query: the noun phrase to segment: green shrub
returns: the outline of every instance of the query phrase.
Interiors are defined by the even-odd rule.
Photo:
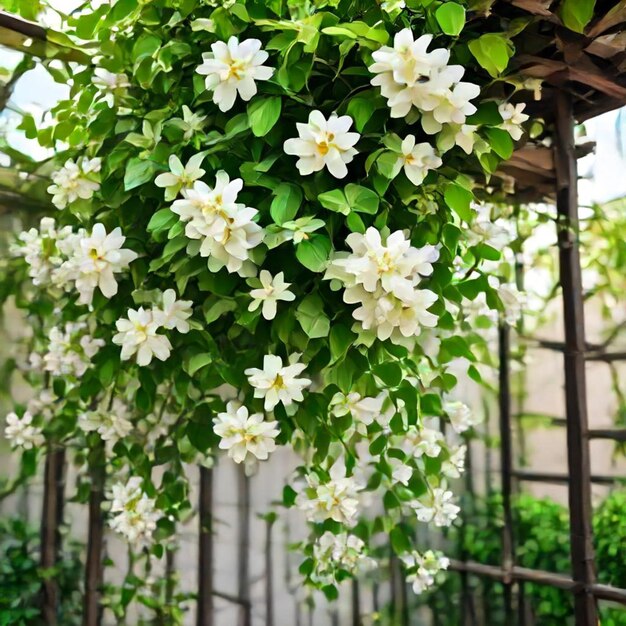
[[[569,535],[569,517],[567,508],[547,498],[538,499],[528,494],[522,494],[514,500],[516,563],[524,567],[566,574],[570,574]],[[616,491],[608,496],[598,507],[594,515],[594,536],[599,583],[626,588],[626,562],[623,557],[626,552],[626,493]],[[452,547],[447,551],[449,556],[499,566],[502,557],[501,544],[503,523],[501,495],[497,494],[484,501],[477,502],[474,515],[467,517],[465,526],[456,530],[450,537]],[[537,626],[567,626],[573,622],[573,597],[571,593],[545,585],[525,583],[524,594],[534,616]],[[429,606],[435,615],[435,626],[458,626],[462,621],[463,606],[460,576],[451,573],[442,585],[420,598],[420,604]],[[468,582],[480,623],[496,626],[506,623],[503,598],[503,584],[494,581],[470,576]],[[626,626],[626,607],[601,606],[601,626]]]
[[[38,605],[39,595],[43,578],[39,568],[39,541],[38,532],[19,519],[0,519],[0,626],[37,626],[41,623]],[[80,583],[82,576],[82,565],[80,559],[80,546],[74,541],[65,546],[60,562],[50,575],[54,576],[60,586],[60,602],[58,622],[64,626],[80,625],[82,598]]]

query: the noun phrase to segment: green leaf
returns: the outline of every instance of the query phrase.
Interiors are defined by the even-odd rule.
[[[503,159],[506,160],[510,159],[514,150],[514,143],[509,133],[503,129],[491,128],[486,130],[486,133],[491,147],[494,152]]]
[[[136,157],[131,159],[130,159],[126,167],[124,179],[124,190],[128,191],[137,187],[151,180],[159,167],[155,162],[148,160],[143,160]]]
[[[451,36],[458,36],[461,32],[465,24],[465,8],[454,2],[445,2],[436,10],[435,15],[436,19],[444,33]]]
[[[362,132],[365,126],[369,121],[375,109],[372,98],[354,97],[349,103],[347,109],[347,114],[354,120],[355,126],[357,131]]]
[[[296,311],[295,316],[303,330],[307,335],[311,339],[327,337],[330,329],[330,322],[323,310],[323,301],[316,293],[307,297],[301,302]]]
[[[282,101],[280,97],[272,97],[263,99],[255,99],[248,105],[247,109],[250,127],[254,135],[258,137],[263,137],[272,129],[280,117]]]
[[[345,196],[351,209],[355,211],[370,214],[376,214],[379,206],[379,197],[376,192],[366,187],[351,183],[345,186]]]
[[[402,369],[396,362],[388,362],[386,363],[382,363],[374,367],[372,371],[374,375],[381,379],[386,386],[390,387],[397,387],[402,382],[403,376]]]
[[[320,235],[312,235],[310,239],[302,241],[296,248],[296,256],[302,265],[314,272],[321,272],[325,270],[331,248],[330,240],[326,236]]]
[[[454,211],[460,218],[468,223],[472,221],[473,214],[470,206],[474,197],[471,192],[457,184],[452,183],[447,185],[444,194],[444,199],[448,207]]]
[[[412,549],[412,545],[410,540],[407,536],[406,530],[399,526],[395,526],[390,532],[390,540],[395,553],[399,555],[403,554],[410,553]]]
[[[335,189],[318,195],[318,200],[323,207],[328,209],[348,216],[350,212],[350,206],[346,197],[343,191],[339,189]]]
[[[565,26],[574,31],[579,33],[583,33],[585,28],[593,17],[595,5],[595,0],[564,0],[561,6],[560,16]]]
[[[468,46],[472,54],[481,66],[494,78],[499,76],[508,66],[509,60],[513,53],[511,41],[501,34],[489,33],[469,42]]]
[[[222,298],[211,304],[211,300],[208,301],[209,305],[206,309],[204,313],[206,323],[209,324],[218,319],[226,313],[237,310],[237,306],[235,300],[224,299]]]
[[[369,447],[369,451],[371,455],[376,456],[380,455],[387,445],[388,439],[387,435],[381,435],[371,443]]]
[[[354,342],[357,337],[348,327],[342,324],[334,324],[330,332],[330,347],[332,363],[336,362],[343,358],[347,351]]]
[[[168,229],[178,221],[178,216],[172,212],[168,207],[160,210],[153,214],[147,226],[147,230],[150,232],[155,233],[161,232]]]
[[[275,223],[281,225],[285,222],[293,220],[302,202],[303,196],[302,190],[299,186],[292,183],[282,183],[276,188],[275,195],[270,207],[270,213]]]
[[[212,362],[212,358],[210,354],[202,353],[200,354],[196,354],[186,361],[185,365],[185,369],[188,374],[192,376],[199,370]]]

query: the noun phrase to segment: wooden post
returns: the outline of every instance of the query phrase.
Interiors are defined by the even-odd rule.
[[[513,581],[510,575],[514,564],[513,522],[511,496],[512,492],[512,459],[511,402],[509,368],[510,356],[510,330],[506,322],[500,322],[499,329],[499,414],[501,483],[504,525],[502,532],[502,566],[505,573],[504,590],[505,615],[507,623],[511,623],[513,619],[513,606],[512,589]]]
[[[103,580],[103,561],[104,521],[102,509],[102,504],[104,500],[105,466],[105,442],[99,441],[90,455],[89,463],[90,467],[91,486],[89,502],[89,510],[87,556],[85,575],[85,590],[83,620],[83,626],[99,626],[102,618],[101,595]]]
[[[199,522],[198,578],[197,622],[197,626],[214,626],[213,577],[213,562],[214,558],[213,543],[213,469],[200,466]]]
[[[273,579],[274,575],[273,570],[273,558],[272,549],[273,545],[272,538],[272,531],[275,519],[274,517],[269,517],[266,521],[265,554],[265,584],[266,606],[266,615],[265,626],[274,626],[274,592]]]
[[[555,123],[556,128],[554,149],[557,185],[558,238],[560,266],[560,281],[562,290],[565,331],[565,347],[564,352],[569,482],[570,532],[571,547],[572,574],[579,587],[574,594],[576,626],[598,626],[598,617],[596,603],[590,587],[595,583],[592,529],[591,479],[586,392],[584,307],[578,237],[578,222],[577,161],[575,152],[573,107],[571,97],[565,90],[559,90],[556,97]]]
[[[65,450],[54,443],[50,443],[45,462],[43,503],[41,523],[41,544],[40,564],[43,571],[51,570],[57,563],[61,545],[60,527],[63,521],[64,489],[65,459]],[[58,582],[46,573],[42,582],[41,597],[41,605],[43,621],[46,626],[57,626],[58,592]]]
[[[251,616],[250,586],[250,511],[251,507],[250,496],[250,479],[245,473],[245,466],[238,466],[239,519],[238,532],[238,545],[239,549],[238,558],[238,595],[241,602],[240,615],[240,626],[252,626]]]

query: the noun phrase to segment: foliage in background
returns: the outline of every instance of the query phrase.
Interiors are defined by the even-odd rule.
[[[80,558],[82,546],[76,542],[67,539],[62,556],[53,572],[41,572],[39,566],[39,540],[38,531],[26,525],[24,521],[17,518],[0,518],[0,626],[39,626],[40,622],[39,598],[42,576],[52,576],[58,581],[60,593],[59,622],[66,626],[78,626],[81,622],[82,596],[81,588],[83,569]]]
[[[514,501],[516,564],[525,567],[570,575],[569,522],[567,508],[547,498],[537,498],[528,494],[520,494]],[[501,496],[495,495],[486,500],[475,502],[475,514],[467,514],[462,527],[455,529],[449,538],[455,547],[446,551],[451,557],[495,565],[501,565],[502,531],[503,525]],[[626,547],[626,520],[623,515],[626,505],[626,495],[621,491],[614,491],[596,507],[594,514],[594,537],[597,563],[601,564],[598,570],[598,582],[622,588],[626,585],[626,564],[620,556]],[[547,585],[524,583],[524,593],[537,626],[564,626],[571,623],[573,616],[572,594]],[[459,626],[464,608],[459,574],[449,574],[442,584],[419,599],[417,604],[432,607],[437,626]],[[469,580],[474,593],[473,601],[485,624],[505,624],[502,585],[487,578],[478,579],[470,575]],[[626,626],[626,609],[601,603],[602,626]]]

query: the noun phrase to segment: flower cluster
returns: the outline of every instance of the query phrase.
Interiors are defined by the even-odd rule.
[[[423,276],[429,276],[433,270],[432,264],[439,258],[439,251],[431,245],[420,249],[414,248],[403,232],[397,231],[389,235],[383,244],[380,232],[370,226],[364,235],[353,233],[346,238],[347,245],[352,249],[352,253],[337,253],[331,261],[325,275],[326,279],[337,279],[345,288],[343,298],[345,303],[361,305],[353,313],[353,317],[360,323],[363,330],[374,332],[380,340],[390,339],[396,343],[419,335],[423,327],[433,328],[437,322],[437,317],[427,310],[437,301],[437,295],[430,290],[417,288]]]
[[[479,418],[475,416],[467,405],[459,401],[446,401],[443,406],[444,412],[448,415],[453,429],[456,433],[461,434],[480,423]]]
[[[347,476],[343,467],[339,464],[334,464],[330,471],[330,475],[325,480],[315,472],[309,473],[306,477],[306,485],[302,485],[296,499],[296,506],[303,511],[310,522],[322,522],[331,519],[350,528],[356,526],[359,510],[359,492],[364,488],[354,476]]]
[[[101,166],[101,159],[97,158],[90,159],[85,156],[76,162],[70,159],[66,161],[63,167],[52,175],[53,184],[48,187],[48,193],[53,194],[52,202],[58,209],[62,209],[79,199],[86,200],[91,199],[100,186],[98,176]]]
[[[119,398],[115,398],[111,407],[100,407],[98,410],[85,412],[79,415],[78,424],[79,428],[85,432],[97,432],[103,441],[115,443],[130,434],[134,427],[127,416],[128,408]]]
[[[167,336],[157,332],[161,329],[175,329],[180,333],[184,334],[190,331],[190,325],[188,321],[192,314],[192,301],[176,300],[176,293],[172,288],[164,292],[161,297],[161,306],[150,309],[128,309],[127,318],[116,320],[116,326],[118,333],[113,336],[112,342],[121,346],[121,360],[127,360],[136,355],[137,364],[141,366],[148,365],[154,357],[162,361],[169,359],[172,348],[171,342]]]
[[[411,501],[409,505],[414,512],[418,521],[426,523],[432,523],[438,527],[448,527],[458,516],[460,509],[453,501],[454,495],[452,492],[442,487],[435,488],[429,488],[427,494],[420,498]]]
[[[55,376],[71,376],[79,379],[91,365],[91,360],[106,343],[103,339],[95,338],[90,334],[87,322],[67,322],[64,327],[54,327],[49,331],[47,351],[40,357],[38,353],[31,354],[31,365],[34,369],[42,365],[44,370]]]
[[[448,569],[450,563],[449,559],[439,553],[430,550],[422,554],[416,552],[412,552],[401,556],[401,559],[408,572],[406,580],[411,585],[414,592],[419,595],[432,586],[439,572]]]
[[[70,226],[58,228],[52,218],[42,218],[39,230],[33,228],[20,234],[19,243],[12,248],[13,254],[23,256],[29,267],[29,272],[34,284],[43,287],[55,287],[69,291],[74,288],[79,292],[79,303],[90,305],[97,287],[107,299],[113,296],[119,291],[115,274],[125,271],[131,262],[137,258],[137,253],[123,247],[125,239],[118,226],[108,234],[103,224],[97,222],[89,235],[83,228],[74,233]]]
[[[226,411],[218,413],[217,417],[213,419],[214,425],[213,430],[220,438],[219,448],[228,451],[228,455],[236,463],[244,463],[249,470],[255,467],[257,460],[267,460],[276,447],[275,438],[280,432],[277,421],[265,421],[263,414],[259,413],[250,415],[247,408],[231,401],[227,405]]]
[[[423,35],[414,41],[412,30],[406,28],[394,35],[394,47],[383,46],[372,55],[375,62],[368,69],[376,75],[370,83],[381,88],[382,95],[387,99],[391,117],[396,118],[406,117],[414,107],[421,113],[422,127],[426,133],[433,134],[442,130],[444,124],[464,125],[467,117],[475,112],[476,108],[470,101],[479,95],[481,89],[476,85],[462,81],[465,70],[461,65],[449,65],[450,51],[440,47],[429,52],[428,48],[432,41],[432,35]]]
[[[9,413],[5,418],[6,424],[4,435],[14,448],[22,448],[26,450],[40,447],[44,444],[45,440],[41,427],[33,424],[33,416],[28,410],[20,417],[14,412]]]
[[[314,570],[311,576],[313,580],[322,584],[330,584],[336,581],[338,569],[353,575],[375,566],[375,562],[365,554],[365,542],[353,534],[346,533],[334,534],[327,530],[314,544],[313,551]]]
[[[219,170],[216,175],[215,187],[211,188],[204,182],[197,180],[192,187],[182,189],[183,198],[175,201],[171,209],[186,223],[185,234],[189,239],[200,240],[199,254],[203,257],[208,257],[208,268],[215,272],[224,267],[231,273],[237,273],[243,276],[253,276],[257,271],[251,257],[251,251],[263,241],[263,229],[254,221],[259,211],[237,202],[237,197],[243,186],[243,180],[237,179],[231,180],[226,172]]]
[[[68,260],[73,257],[83,233],[75,233],[71,226],[57,227],[55,220],[49,217],[43,217],[40,222],[39,229],[32,228],[19,234],[17,243],[12,246],[11,250],[14,255],[23,257],[29,267],[28,273],[34,285],[41,287],[58,287],[62,289],[66,287],[68,276],[66,269]]]
[[[124,536],[128,542],[140,548],[149,545],[161,514],[155,507],[155,500],[148,497],[142,488],[142,480],[138,477],[132,477],[125,483],[119,482],[111,486],[111,491],[108,497],[111,503],[110,511],[112,515],[109,523],[112,529]]]

